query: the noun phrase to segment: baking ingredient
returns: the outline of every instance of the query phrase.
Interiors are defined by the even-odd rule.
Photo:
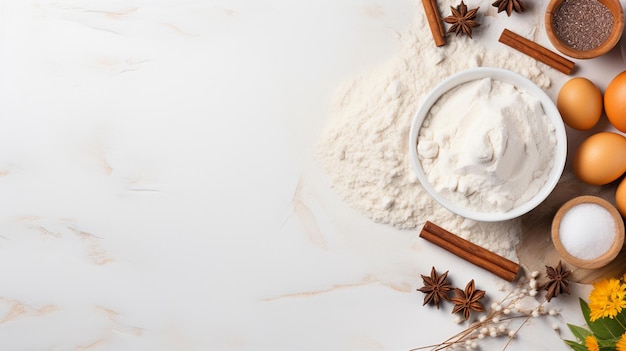
[[[616,190],[615,200],[617,209],[623,217],[626,217],[626,179],[621,181]]]
[[[399,34],[398,50],[388,60],[349,79],[335,93],[331,115],[318,143],[318,158],[332,188],[351,207],[376,222],[392,225],[401,229],[414,229],[422,226],[427,219],[445,225],[447,229],[473,243],[511,259],[515,259],[515,246],[520,241],[521,229],[520,220],[496,222],[478,222],[461,217],[442,207],[425,192],[413,171],[408,150],[408,128],[422,98],[438,83],[452,74],[467,68],[482,66],[506,68],[524,75],[541,87],[549,90],[552,74],[558,80],[561,75],[531,58],[503,46],[496,49],[486,50],[481,41],[460,37],[439,48],[434,45],[423,11],[415,11],[416,15],[412,26]],[[449,4],[457,4],[457,0],[440,2],[443,6]]]
[[[616,225],[610,212],[602,206],[594,203],[582,203],[572,207],[564,214],[559,226],[559,237],[564,249],[574,257],[584,260],[592,260],[598,258],[607,252],[611,247],[616,237]]]
[[[435,191],[457,206],[479,212],[506,212],[530,200],[544,185],[552,168],[556,145],[555,129],[546,116],[539,100],[511,84],[489,78],[485,78],[461,84],[445,93],[431,108],[421,127],[418,138],[417,151],[423,170]]]
[[[464,290],[458,288],[454,288],[455,296],[450,299],[455,305],[451,314],[462,313],[465,320],[468,320],[472,311],[481,312],[486,311],[483,305],[480,301],[485,295],[485,291],[476,289],[475,285],[473,278],[466,286]]]
[[[451,15],[444,18],[444,22],[453,25],[448,29],[448,33],[454,33],[458,36],[459,34],[463,34],[468,36],[472,39],[472,28],[477,27],[480,25],[476,20],[476,15],[479,9],[478,7],[468,11],[466,4],[461,0],[461,3],[455,8],[451,6]]]
[[[567,75],[571,74],[575,66],[576,63],[535,42],[505,28],[502,32],[499,38],[499,42],[507,45],[514,49],[531,57]]]
[[[441,301],[446,300],[450,300],[448,293],[454,288],[447,282],[448,271],[447,271],[441,275],[438,275],[436,270],[434,265],[431,270],[430,277],[421,274],[422,281],[423,279],[424,286],[418,289],[417,290],[426,294],[424,298],[423,306],[431,302],[439,309],[439,305]]]
[[[519,264],[479,246],[462,238],[431,222],[427,221],[420,232],[419,236],[424,239],[471,263],[488,271],[501,278],[512,282],[517,278],[520,268]]]
[[[606,5],[597,0],[564,0],[555,11],[553,17],[554,33],[563,43],[576,50],[585,51],[593,49],[599,46],[606,41],[611,33],[614,23],[613,15]]]
[[[623,135],[611,132],[600,132],[590,136],[579,145],[573,157],[573,170],[576,176],[583,181],[589,184],[596,185],[602,185],[607,184],[616,180],[626,172],[626,139]]]
[[[602,95],[599,89],[593,82],[586,78],[582,77],[577,77],[569,80],[561,88],[557,97],[557,107],[563,119],[564,123],[573,128],[579,130],[588,130],[597,124],[602,114],[603,108]]]
[[[506,11],[507,16],[511,16],[512,12],[514,11],[518,13],[521,13],[525,11],[525,7],[522,0],[497,0],[491,5],[498,8],[498,13],[503,12],[501,11]]]
[[[498,350],[507,349],[521,334],[523,326],[532,319],[537,321],[542,318],[547,318],[546,322],[561,315],[557,309],[552,308],[544,301],[537,299],[538,290],[537,279],[539,275],[539,271],[532,271],[529,278],[522,277],[513,284],[501,287],[500,291],[503,298],[499,299],[488,298],[489,303],[486,311],[481,317],[466,324],[466,328],[447,338],[441,343],[413,348],[410,350],[458,350],[497,349],[493,347],[481,347],[480,343],[488,340],[492,346],[491,339],[500,337],[506,341],[506,345]],[[515,320],[522,320],[521,324],[511,324]],[[457,318],[455,322],[460,323],[463,318]]]
[[[546,273],[549,280],[544,287],[545,290],[547,290],[546,299],[549,302],[551,299],[556,297],[560,294],[570,294],[568,287],[569,287],[568,277],[572,271],[565,269],[560,260],[556,267],[553,267],[546,265]]]
[[[442,21],[437,2],[436,0],[422,0],[424,10],[432,36],[436,46],[442,46],[446,44],[446,40]]]
[[[606,114],[608,119],[613,126],[620,131],[626,132],[626,71],[623,71],[614,77],[606,88],[604,95],[604,105]]]

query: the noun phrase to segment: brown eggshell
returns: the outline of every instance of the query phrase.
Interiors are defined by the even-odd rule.
[[[606,88],[604,96],[604,106],[607,117],[612,125],[617,129],[623,132],[626,132],[626,70],[615,76]]]
[[[560,89],[557,99],[557,107],[565,124],[577,130],[587,130],[596,125],[602,115],[603,107],[603,102],[602,95],[598,87],[588,79],[581,77],[575,77],[566,82]]]
[[[617,179],[626,172],[626,137],[616,133],[610,132],[600,132],[589,137],[581,143],[574,154],[573,163],[573,169],[576,176],[583,181],[589,184],[596,185],[600,185],[607,184]]]
[[[618,210],[622,216],[626,217],[626,179],[622,180],[617,188],[615,197],[616,205],[616,206]]]

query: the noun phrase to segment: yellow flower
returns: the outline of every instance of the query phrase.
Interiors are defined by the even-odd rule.
[[[624,333],[619,340],[616,345],[616,350],[619,351],[626,351],[626,333]]]
[[[590,294],[589,298],[590,318],[592,322],[598,319],[608,317],[612,319],[626,307],[626,284],[622,284],[620,280],[611,278],[607,280],[602,280],[593,284],[594,288]]]
[[[591,336],[587,336],[585,340],[585,345],[588,351],[599,351],[599,347],[597,339],[594,336],[590,335]]]

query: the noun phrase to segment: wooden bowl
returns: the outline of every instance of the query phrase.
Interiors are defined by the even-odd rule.
[[[624,243],[624,223],[620,214],[614,206],[602,198],[594,196],[580,196],[566,202],[557,212],[553,220],[551,229],[552,241],[557,252],[569,263],[577,267],[587,269],[595,269],[603,267],[612,261],[620,252]],[[615,224],[616,233],[614,242],[608,250],[603,255],[591,260],[584,260],[570,254],[564,247],[560,239],[560,235],[559,230],[562,218],[571,208],[577,205],[587,203],[600,205],[608,211],[613,219]]]
[[[614,22],[612,30],[607,40],[598,46],[592,49],[586,51],[574,49],[561,41],[554,31],[554,14],[564,0],[550,0],[544,18],[547,35],[549,40],[556,49],[562,53],[573,58],[586,59],[597,57],[606,53],[612,49],[620,41],[624,27],[624,15],[620,0],[597,0],[603,4],[610,10],[613,15]]]

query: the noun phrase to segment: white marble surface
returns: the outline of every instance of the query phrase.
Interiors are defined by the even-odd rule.
[[[0,350],[318,350],[405,350],[438,342],[462,329],[448,313],[421,306],[423,295],[415,291],[432,264],[454,270],[458,281],[475,278],[482,288],[497,294],[500,280],[420,240],[416,231],[402,231],[373,223],[341,202],[327,184],[312,155],[320,131],[328,120],[331,96],[337,84],[393,56],[398,36],[422,9],[417,1],[330,0],[312,1],[266,0],[58,0],[0,0]],[[579,322],[576,296],[587,292],[586,286],[576,286],[572,297],[556,303],[564,316],[532,321],[508,349],[513,350],[567,350],[550,325]],[[589,61],[582,64],[579,74],[598,74],[601,85],[623,67],[619,56],[597,59],[611,62],[607,71],[595,72]],[[485,349],[501,349],[503,340],[486,344]],[[539,24],[538,40],[546,40]]]

